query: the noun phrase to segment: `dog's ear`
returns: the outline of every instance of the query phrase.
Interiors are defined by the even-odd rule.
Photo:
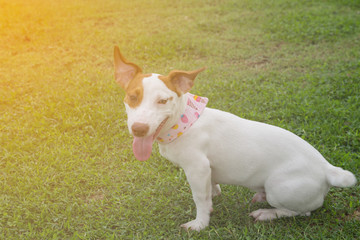
[[[142,72],[141,68],[136,65],[136,64],[128,62],[122,55],[119,49],[116,45],[114,48],[114,54],[115,74],[115,79],[118,84],[123,88],[125,89],[128,83],[138,74]]]
[[[190,90],[194,84],[194,81],[197,75],[204,70],[205,70],[205,67],[192,71],[188,71],[174,70],[170,72],[168,76],[163,77],[165,76],[160,77],[161,81],[162,79],[168,87],[169,88],[177,93],[178,95],[179,96],[190,91]]]

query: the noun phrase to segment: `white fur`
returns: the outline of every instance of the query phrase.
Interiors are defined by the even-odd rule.
[[[186,132],[176,140],[168,144],[159,144],[161,155],[183,168],[191,187],[197,211],[196,219],[181,226],[187,229],[200,230],[208,226],[212,207],[212,197],[220,194],[220,188],[218,184],[233,184],[247,187],[257,192],[252,202],[266,201],[275,209],[260,209],[249,214],[257,220],[269,220],[284,216],[310,215],[310,212],[322,206],[326,194],[331,186],[351,186],[355,184],[356,180],[353,174],[340,168],[335,167],[328,163],[320,153],[307,142],[290,132],[281,128],[258,122],[247,120],[226,112],[210,108],[206,108],[197,122]],[[162,81],[158,79],[158,75],[154,74],[143,80],[144,96],[142,103],[137,108],[132,109],[127,106],[128,121],[130,132],[133,122],[142,122],[148,124],[150,128],[148,135],[152,135],[163,120],[169,116],[169,119],[161,131],[165,131],[175,124],[185,107],[185,100],[169,89]],[[159,99],[170,99],[166,104],[158,104]]]
[[[168,89],[162,81],[158,79],[159,74],[152,74],[151,76],[143,79],[144,90],[143,99],[140,105],[134,109],[129,107],[125,102],[125,104],[128,120],[127,122],[130,133],[132,133],[131,126],[136,122],[149,124],[150,128],[149,133],[151,133],[147,135],[152,135],[160,124],[166,117],[175,118],[186,108],[182,103],[180,107],[176,101],[174,100],[178,98],[176,93]],[[166,124],[162,129],[167,129],[171,127],[176,123],[170,120]],[[158,104],[158,101],[164,99],[171,99],[172,97],[172,101],[169,100],[166,105]]]

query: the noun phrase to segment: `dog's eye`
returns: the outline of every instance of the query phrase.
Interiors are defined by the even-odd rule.
[[[169,99],[162,99],[158,101],[158,104],[166,104],[168,100]]]
[[[129,98],[131,102],[136,102],[137,100],[137,96],[135,95],[130,95]]]

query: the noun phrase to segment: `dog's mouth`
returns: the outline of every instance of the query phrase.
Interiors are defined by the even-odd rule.
[[[159,134],[163,127],[166,123],[169,118],[170,117],[166,117],[159,125],[155,132],[155,134],[153,136],[153,142]]]
[[[161,130],[166,123],[169,118],[170,117],[167,117],[160,123],[153,135],[152,135],[145,137],[138,137],[134,136],[133,145],[133,152],[136,158],[140,161],[145,161],[150,158],[152,150],[152,146],[154,141],[159,134]]]

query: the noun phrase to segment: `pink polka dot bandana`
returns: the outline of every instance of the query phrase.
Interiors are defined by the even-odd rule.
[[[157,137],[157,141],[161,143],[169,143],[173,141],[179,137],[191,127],[196,121],[200,116],[205,108],[207,103],[208,103],[208,98],[204,97],[197,96],[190,93],[186,93],[185,95],[187,98],[187,105],[185,111],[180,117],[179,121],[165,133],[162,134]]]

